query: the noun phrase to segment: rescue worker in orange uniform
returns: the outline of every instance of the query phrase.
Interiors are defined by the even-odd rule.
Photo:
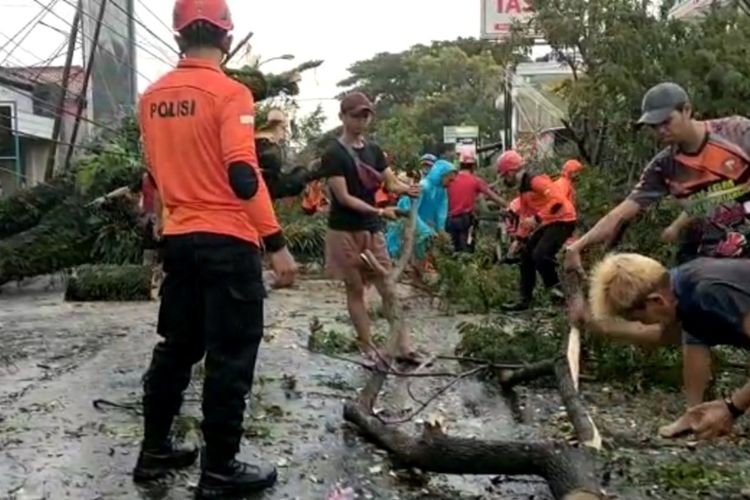
[[[307,185],[303,194],[301,205],[303,211],[308,215],[313,215],[317,213],[326,213],[330,206],[327,190],[324,182],[320,180],[316,180]]]
[[[575,180],[578,175],[584,168],[582,164],[577,160],[572,159],[565,162],[562,168],[561,175],[555,182],[566,198],[568,198],[574,206],[576,202],[575,195]]]
[[[169,438],[173,420],[180,410],[184,391],[190,382],[192,367],[205,357],[202,431],[205,443],[201,461],[202,472],[197,489],[198,497],[211,498],[248,494],[274,485],[277,473],[273,466],[247,464],[234,459],[240,447],[246,395],[250,392],[258,349],[263,335],[264,286],[262,276],[261,249],[270,255],[271,265],[282,284],[292,281],[297,268],[288,250],[257,162],[254,140],[254,101],[249,89],[226,76],[220,66],[231,45],[232,18],[225,0],[176,0],[173,20],[181,55],[178,65],[146,90],[140,101],[140,123],[146,166],[159,192],[159,199],[169,214],[163,228],[165,277],[157,328],[162,340],[156,345],[144,382],[144,438],[134,474],[135,481],[158,479],[173,469],[191,466],[198,456],[196,447],[178,446]]]
[[[750,258],[750,119],[741,115],[705,120],[696,120],[690,98],[685,89],[673,82],[663,82],[652,87],[644,94],[639,125],[651,127],[657,137],[665,146],[643,170],[640,180],[626,199],[608,213],[588,232],[566,249],[565,266],[572,269],[582,269],[581,252],[592,245],[617,240],[631,221],[665,197],[673,196],[686,210],[663,234],[663,238],[672,242],[681,240],[676,261],[680,264],[699,257],[734,258]]]
[[[577,218],[576,212],[571,202],[549,176],[537,172],[525,163],[524,159],[514,150],[505,151],[497,160],[497,169],[500,176],[508,187],[518,186],[520,191],[521,213],[532,213],[534,221],[520,221],[520,225],[537,223],[537,227],[529,237],[520,254],[520,302],[510,305],[505,309],[518,311],[527,309],[531,306],[537,271],[541,276],[545,287],[558,298],[562,298],[563,294],[559,287],[556,256],[559,251],[574,232]]]

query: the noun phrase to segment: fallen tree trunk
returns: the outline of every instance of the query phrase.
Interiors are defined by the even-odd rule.
[[[365,437],[390,452],[401,465],[432,472],[453,474],[518,475],[533,475],[543,477],[547,482],[555,498],[574,500],[600,499],[598,492],[600,488],[591,456],[586,451],[563,444],[551,442],[497,441],[473,439],[426,433],[419,437],[414,437],[384,424],[374,416],[368,416],[360,404],[348,403],[344,409],[344,418],[358,427]]]
[[[85,265],[75,269],[68,280],[65,292],[65,301],[148,301],[152,299],[152,286],[153,274],[151,266],[141,265]]]
[[[389,451],[399,463],[427,471],[454,474],[479,474],[536,475],[545,478],[555,498],[570,500],[593,500],[602,498],[593,457],[587,448],[576,448],[563,443],[545,442],[494,441],[445,436],[439,424],[426,424],[421,437],[412,437],[389,424],[373,413],[376,400],[389,372],[393,370],[391,362],[394,356],[396,341],[404,323],[396,291],[396,283],[401,272],[412,255],[416,215],[412,209],[403,252],[394,270],[386,279],[386,294],[383,298],[383,309],[389,324],[388,352],[379,362],[357,400],[346,403],[344,407],[344,419],[358,427],[363,436]],[[542,376],[554,374],[558,379],[558,384],[564,404],[574,407],[567,412],[574,420],[574,426],[582,443],[591,441],[590,434],[582,422],[593,424],[585,411],[582,412],[566,358],[562,356],[559,360],[547,361],[526,367],[514,373],[505,373],[506,387]],[[385,276],[385,270],[378,266],[371,255],[365,254],[365,258],[377,272]]]

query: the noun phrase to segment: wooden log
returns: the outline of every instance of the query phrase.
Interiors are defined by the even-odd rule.
[[[357,426],[365,437],[391,453],[400,464],[406,467],[415,467],[425,471],[450,474],[519,475],[533,475],[543,477],[547,482],[555,498],[570,500],[593,500],[603,498],[591,455],[584,450],[555,442],[493,441],[447,436],[440,433],[428,432],[419,437],[413,437],[393,427],[384,424],[360,405],[351,401],[344,407],[344,419]]]
[[[530,364],[521,368],[515,369],[508,369],[500,370],[499,377],[499,382],[504,390],[509,390],[517,385],[530,382],[542,377],[551,376],[555,375],[555,359]]]
[[[152,299],[152,267],[144,265],[85,265],[75,269],[68,280],[65,295],[65,301],[147,301]]]

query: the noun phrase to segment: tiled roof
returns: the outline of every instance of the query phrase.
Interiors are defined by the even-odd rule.
[[[53,66],[39,67],[31,66],[29,67],[12,67],[2,68],[2,72],[9,76],[19,80],[24,79],[31,83],[55,83],[62,85],[64,66]],[[81,95],[85,74],[83,67],[79,66],[72,66],[69,81],[69,93],[73,96]]]

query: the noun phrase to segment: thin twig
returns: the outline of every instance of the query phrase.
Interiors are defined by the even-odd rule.
[[[421,374],[421,370],[430,365],[434,362],[436,358],[434,355],[428,358],[413,371],[414,374]],[[413,400],[419,404],[424,404],[423,402],[414,397],[413,392],[412,394],[411,387],[412,382],[411,380],[407,382],[407,393]]]
[[[477,364],[485,365],[495,369],[508,370],[522,369],[531,365],[531,363],[495,363],[488,360],[475,358],[445,355],[438,355],[435,359],[442,360],[446,360],[463,362]]]
[[[489,368],[486,366],[481,366],[463,373],[458,376],[453,380],[437,391],[429,398],[416,410],[408,416],[398,420],[386,420],[373,413],[373,415],[385,425],[394,425],[406,423],[412,420],[430,404],[461,380],[478,373]]]
[[[416,370],[409,372],[403,372],[395,370],[384,370],[376,365],[375,366],[350,358],[333,354],[325,353],[319,353],[329,358],[354,364],[360,366],[365,369],[403,378],[428,378],[433,377],[437,378],[444,377],[456,377],[461,375],[460,373],[448,372],[427,372],[421,373]],[[432,358],[431,362],[435,360]]]

